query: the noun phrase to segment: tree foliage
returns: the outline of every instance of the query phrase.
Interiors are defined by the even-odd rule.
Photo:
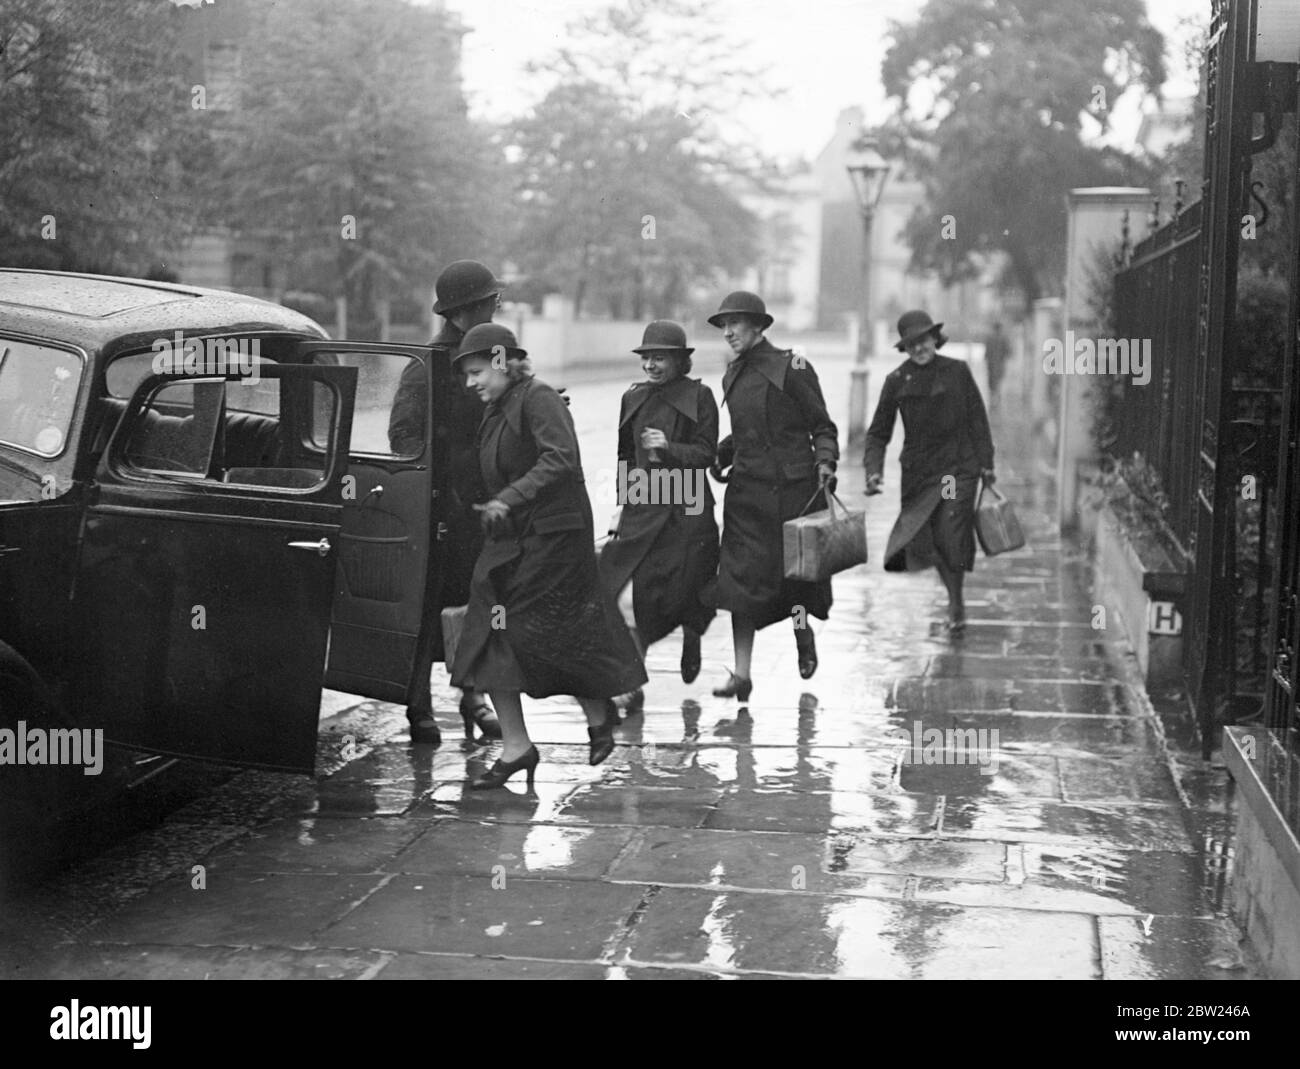
[[[929,0],[915,24],[894,26],[882,73],[887,95],[898,103],[889,139],[926,184],[929,211],[918,214],[906,229],[916,268],[936,269],[949,281],[970,273],[979,257],[1004,253],[1010,278],[1029,302],[1061,283],[1066,232],[1065,196],[1072,187],[1139,184],[1147,173],[1137,160],[1119,151],[1086,143],[1087,115],[1105,131],[1113,103],[1130,87],[1155,94],[1164,80],[1163,38],[1149,23],[1141,0],[939,0]],[[952,226],[944,228],[943,216],[952,216]]]
[[[240,104],[222,136],[225,152],[226,221],[241,232],[272,236],[294,271],[291,284],[347,297],[356,313],[349,334],[361,337],[375,329],[371,312],[379,301],[417,291],[427,293],[438,268],[458,258],[494,259],[491,220],[496,191],[504,188],[504,172],[485,135],[468,121],[458,87],[444,81],[449,61],[439,47],[445,14],[396,0],[283,0],[256,11],[254,29],[246,43]]]
[[[212,163],[210,142],[189,106],[189,84],[175,67],[158,59],[175,53],[179,22],[169,0],[6,0],[0,20],[0,246],[7,265],[143,275],[169,254],[197,223],[201,208],[193,193],[197,180]]]
[[[760,150],[758,140],[738,126],[733,116],[765,88],[744,65],[702,2],[636,0],[579,20],[568,28],[565,44],[532,72],[551,84],[539,104],[509,132],[521,218],[512,254],[535,284],[569,293],[578,309],[599,299],[613,316],[674,315],[695,285],[744,270],[756,256],[758,236],[757,218],[742,200],[747,193],[771,192],[779,186],[782,170]]]

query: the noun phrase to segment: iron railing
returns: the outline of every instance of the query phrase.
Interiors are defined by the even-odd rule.
[[[1138,454],[1156,473],[1169,504],[1165,519],[1172,549],[1190,568],[1193,548],[1201,423],[1198,401],[1203,370],[1198,355],[1198,286],[1201,257],[1201,205],[1198,201],[1136,246],[1127,264],[1116,274],[1114,316],[1117,339],[1126,339],[1131,346],[1151,343],[1151,378],[1144,386],[1122,378],[1112,386],[1116,396],[1109,411],[1115,439],[1110,451],[1115,458],[1126,460]]]

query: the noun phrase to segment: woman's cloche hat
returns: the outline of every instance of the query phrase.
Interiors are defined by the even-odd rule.
[[[494,323],[484,323],[472,327],[464,336],[460,348],[453,361],[453,367],[466,357],[473,356],[484,356],[491,357],[497,354],[498,347],[505,350],[506,359],[524,359],[528,353],[520,347],[514,333],[505,326]]]
[[[641,345],[633,349],[634,353],[640,354],[663,351],[681,353],[688,356],[694,352],[693,348],[687,346],[685,329],[672,320],[656,320],[647,325],[644,331]]]
[[[774,318],[767,313],[764,301],[756,294],[746,291],[735,291],[726,297],[718,311],[706,320],[712,325],[719,328],[723,326],[721,320],[728,315],[740,314],[756,318],[760,323],[760,329],[765,330],[773,324]]]
[[[927,334],[933,333],[936,341],[936,350],[948,339],[940,332],[944,323],[934,323],[928,313],[922,310],[913,310],[904,313],[898,321],[897,327],[900,337],[895,347],[900,351],[906,351],[908,346]]]

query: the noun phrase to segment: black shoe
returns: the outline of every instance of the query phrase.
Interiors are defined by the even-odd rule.
[[[752,692],[752,683],[750,679],[740,677],[734,673],[729,672],[730,679],[728,683],[722,687],[713,689],[713,695],[719,697],[737,697],[741,702],[748,701]]]
[[[502,739],[501,725],[495,713],[483,698],[477,695],[462,694],[459,705],[460,714],[463,722],[466,740],[476,742],[474,731],[476,725],[484,739]]]
[[[595,727],[588,726],[589,744],[589,765],[594,766],[598,765],[608,758],[615,746],[613,734],[614,728],[619,722],[616,709],[612,709],[612,699],[607,705],[606,715],[607,719],[602,725]]]
[[[964,635],[966,624],[964,606],[954,611],[950,609],[949,616],[944,625],[945,630],[952,639],[960,638]]]
[[[437,746],[441,744],[441,733],[431,711],[407,708],[407,717],[410,729],[411,742],[415,744],[423,744]]]
[[[540,756],[535,746],[531,746],[523,756],[510,763],[497,759],[490,770],[470,783],[470,790],[482,790],[502,787],[515,773],[522,770],[526,772],[527,787],[532,790],[534,781],[535,771],[540,761]]]
[[[701,656],[700,633],[686,629],[683,634],[683,640],[680,664],[680,671],[683,682],[689,684],[695,681],[701,669]]]
[[[813,632],[809,629],[801,628],[795,631],[796,642],[798,649],[798,665],[801,678],[808,679],[812,677],[818,666],[818,660]]]

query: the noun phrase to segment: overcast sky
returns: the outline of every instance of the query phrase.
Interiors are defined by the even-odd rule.
[[[886,103],[878,74],[885,49],[888,20],[914,20],[923,0],[713,0],[714,7],[735,30],[737,47],[753,58],[753,68],[767,70],[773,84],[787,88],[789,96],[745,117],[747,126],[761,136],[768,151],[785,156],[814,157],[829,137],[840,109],[857,103],[866,108],[868,124],[881,116]],[[601,9],[609,0],[443,0],[471,29],[464,42],[464,79],[473,115],[498,120],[523,113],[538,97],[538,86],[522,73],[525,62],[547,55],[563,38],[564,25],[573,14]],[[1207,25],[1211,0],[1147,0],[1151,19],[1173,46],[1180,17],[1199,13]],[[1139,120],[1134,106],[1118,106],[1113,114],[1121,144],[1130,142]],[[1166,89],[1176,95],[1195,92],[1195,81],[1172,80]],[[1180,67],[1180,50],[1167,58],[1171,72]]]

